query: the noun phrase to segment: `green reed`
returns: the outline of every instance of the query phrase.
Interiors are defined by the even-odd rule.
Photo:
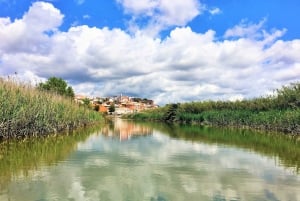
[[[208,101],[194,102],[179,104],[170,104],[155,110],[131,115],[127,118],[149,120],[165,121],[170,123],[174,122],[190,124],[205,124],[223,126],[248,127],[251,128],[276,131],[300,135],[300,83],[294,83],[277,90],[275,94],[271,96],[257,98],[249,100],[237,101]]]
[[[29,85],[25,84],[18,84],[14,81],[6,80],[0,78],[0,139],[15,138],[22,138],[28,136],[34,136],[60,132],[66,130],[71,130],[77,127],[84,126],[90,123],[102,120],[102,116],[100,114],[75,104],[73,100],[54,94],[40,91]]]

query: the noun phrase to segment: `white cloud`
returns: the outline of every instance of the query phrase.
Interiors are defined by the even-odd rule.
[[[191,21],[193,18],[200,14],[200,6],[198,1],[196,0],[190,0],[184,1],[178,0],[174,0],[171,2],[167,0],[162,0],[159,5],[159,9],[162,14],[162,15],[158,17],[158,21],[163,23],[167,25],[176,25],[185,26],[187,22]]]
[[[228,38],[231,37],[240,37],[257,38],[261,38],[262,36],[262,32],[261,34],[262,29],[266,22],[266,19],[262,19],[258,24],[247,23],[247,20],[242,20],[240,24],[235,26],[232,28],[227,30],[225,33],[224,37]]]
[[[32,5],[27,13],[25,13],[22,19],[18,19],[13,22],[8,18],[0,18],[0,35],[1,41],[6,41],[0,43],[0,56],[3,52],[7,53],[10,52],[14,53],[19,52],[30,52],[43,53],[49,51],[49,38],[46,32],[51,32],[56,31],[58,26],[62,23],[63,16],[60,11],[54,8],[52,4],[41,2],[37,2]]]
[[[135,30],[137,25],[136,20],[141,18],[147,21],[146,27],[139,27],[144,29],[144,33],[154,36],[164,29],[174,26],[184,26],[193,19],[201,13],[203,9],[199,1],[195,0],[188,0],[184,1],[180,0],[175,0],[171,1],[167,0],[141,0],[137,1],[131,0],[116,0],[123,6],[126,13],[133,15],[132,21],[130,23],[130,30]]]
[[[90,19],[92,17],[90,15],[86,14],[87,15],[83,15],[83,19]]]
[[[125,12],[136,15],[150,15],[150,16],[154,14],[153,12],[154,10],[158,5],[158,1],[156,0],[142,0],[138,1],[132,0],[117,0],[117,2],[121,4],[124,7],[125,11]]]
[[[6,75],[18,72],[18,76],[33,77],[37,80],[53,76],[59,76],[65,79],[74,86],[76,92],[96,96],[116,95],[120,93],[150,98],[161,104],[171,102],[214,99],[237,99],[260,96],[284,84],[297,81],[300,76],[299,64],[300,40],[285,41],[278,39],[284,34],[285,30],[274,30],[270,32],[263,29],[264,20],[256,24],[251,23],[239,25],[225,32],[226,40],[218,41],[215,36],[215,31],[209,30],[204,33],[197,33],[188,27],[174,28],[166,39],[154,38],[138,30],[134,35],[120,29],[99,28],[84,26],[76,26],[63,33],[57,30],[62,22],[63,16],[51,3],[35,2],[22,18],[12,21],[8,18],[0,18],[0,50],[0,75]],[[160,9],[175,11],[180,6],[169,7],[166,2],[160,1]],[[157,1],[142,1],[145,2],[134,9],[143,10],[148,3],[151,7]]]
[[[223,12],[219,9],[221,8],[213,8],[209,10],[209,13],[212,15],[217,15],[222,13]]]

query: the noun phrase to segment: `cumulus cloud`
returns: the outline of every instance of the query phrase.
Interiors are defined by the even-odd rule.
[[[21,53],[30,52],[43,53],[49,50],[49,38],[47,33],[56,31],[58,26],[62,23],[63,16],[52,4],[41,2],[37,2],[32,5],[27,13],[25,13],[22,19],[18,19],[12,22],[10,18],[0,18],[0,37],[2,42],[0,44],[0,55],[4,53],[15,53],[19,52]]]
[[[135,15],[153,15],[153,12],[156,6],[157,8],[158,4],[158,1],[154,0],[143,0],[139,1],[129,0],[117,0],[117,2],[121,4],[124,8],[126,13],[132,13]]]
[[[265,19],[257,23],[243,23],[227,30],[224,35],[225,40],[217,40],[215,30],[209,30],[204,33],[196,33],[191,28],[186,26],[174,28],[166,38],[162,39],[150,36],[139,31],[129,35],[125,30],[82,26],[75,26],[64,32],[58,30],[63,20],[63,14],[50,3],[40,2],[35,2],[23,17],[14,21],[8,18],[0,18],[0,75],[7,75],[16,72],[21,76],[33,77],[37,80],[42,80],[50,76],[58,76],[67,80],[74,88],[76,93],[97,96],[117,95],[121,93],[129,95],[151,98],[160,104],[164,103],[213,99],[232,100],[260,96],[284,84],[297,81],[300,76],[300,62],[299,58],[300,46],[300,40],[283,41],[279,39],[287,30],[275,30],[270,31],[263,29],[263,24],[267,23]],[[157,7],[159,2],[160,9],[170,10],[168,15],[163,15],[166,23],[179,4],[174,3],[174,8],[163,1],[143,1],[131,8],[132,2],[123,0],[123,4],[132,9],[127,12],[139,13],[146,9],[156,11],[152,6]],[[189,5],[194,5],[192,0]]]
[[[146,21],[146,26],[142,27],[144,31],[144,33],[148,33],[150,35],[156,35],[161,31],[167,28],[174,26],[184,26],[193,19],[201,13],[203,9],[199,1],[195,0],[185,0],[187,1],[175,0],[171,1],[165,0],[142,0],[138,1],[130,0],[117,0],[118,3],[122,5],[126,13],[133,15],[132,20],[130,24],[131,28],[138,25],[134,22],[141,19]],[[136,28],[132,29],[136,31]]]

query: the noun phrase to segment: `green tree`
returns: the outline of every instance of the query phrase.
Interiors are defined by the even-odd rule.
[[[39,82],[38,89],[52,92],[61,95],[69,97],[74,98],[75,95],[72,87],[67,85],[66,81],[65,81],[61,78],[54,77],[50,77],[45,83],[40,83]]]
[[[170,104],[165,107],[167,107],[167,111],[164,116],[164,121],[168,122],[169,123],[175,122],[176,118],[176,114],[178,109],[180,105],[179,103],[175,104]]]
[[[75,94],[73,88],[70,86],[67,87],[66,96],[73,98],[75,97]]]
[[[113,102],[109,107],[108,109],[110,113],[116,112],[115,111],[115,104]]]
[[[90,104],[90,100],[87,98],[86,98],[82,100],[84,105],[89,106]]]

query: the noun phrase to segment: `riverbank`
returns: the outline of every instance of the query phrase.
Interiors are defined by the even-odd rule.
[[[0,79],[0,139],[17,138],[22,138],[32,136],[38,136],[70,130],[104,120],[101,114],[74,103],[74,101],[68,98],[58,95],[37,90],[36,88],[26,84],[18,84],[12,81]]]
[[[125,118],[135,119],[136,120],[161,121],[169,123],[192,124],[237,127],[279,132],[295,135],[300,135],[300,83],[295,83],[277,90],[276,91],[275,95],[248,100],[236,101],[209,101],[195,102],[179,104],[179,103],[167,105],[158,109],[136,114],[127,115]]]

